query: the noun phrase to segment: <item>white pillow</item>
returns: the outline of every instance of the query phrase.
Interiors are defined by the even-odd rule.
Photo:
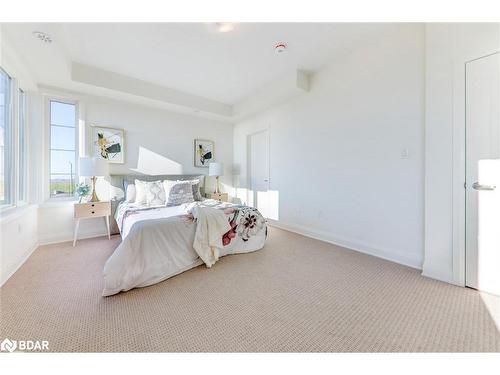
[[[135,182],[135,187],[136,193],[135,204],[142,205],[146,205],[147,203],[146,188],[146,183],[145,181],[141,181],[136,179]]]
[[[127,203],[131,203],[135,202],[136,198],[136,188],[135,184],[128,184],[126,190],[125,200]]]

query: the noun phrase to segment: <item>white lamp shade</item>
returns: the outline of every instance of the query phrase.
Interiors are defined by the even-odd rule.
[[[93,157],[85,157],[79,159],[79,175],[84,177],[103,176],[108,176],[109,172],[109,166],[108,162],[102,159],[98,159]]]
[[[210,163],[209,164],[209,176],[222,176],[223,174],[223,165],[222,163],[212,162]]]

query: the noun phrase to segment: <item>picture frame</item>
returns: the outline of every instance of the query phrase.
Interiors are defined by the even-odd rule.
[[[200,168],[208,168],[209,163],[215,159],[214,152],[214,142],[209,140],[195,139],[194,142],[194,166]]]
[[[93,125],[92,128],[92,153],[94,157],[106,160],[110,163],[124,164],[125,147],[124,143],[125,139],[123,129],[113,128]]]

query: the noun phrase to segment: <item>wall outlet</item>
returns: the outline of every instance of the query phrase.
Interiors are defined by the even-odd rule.
[[[401,152],[401,159],[409,159],[409,150],[408,148],[404,148]]]

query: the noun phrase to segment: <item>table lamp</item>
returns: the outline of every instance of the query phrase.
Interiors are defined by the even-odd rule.
[[[216,162],[212,162],[210,163],[209,164],[209,176],[215,176],[216,178],[216,185],[214,194],[218,194],[220,193],[219,184],[219,176],[223,176],[223,164],[221,163]]]
[[[84,157],[79,159],[79,175],[83,177],[91,177],[92,183],[92,196],[89,202],[99,202],[99,198],[97,196],[95,188],[97,177],[103,177],[108,176],[109,172],[109,166],[108,162],[103,159],[91,157]]]

